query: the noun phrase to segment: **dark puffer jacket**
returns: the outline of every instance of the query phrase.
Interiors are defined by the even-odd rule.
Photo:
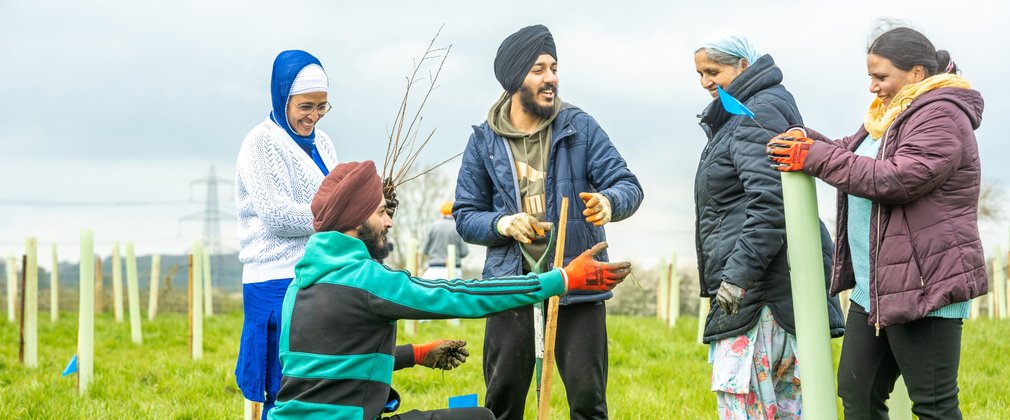
[[[838,189],[838,230],[832,275],[832,293],[853,288],[855,284],[846,229],[848,208],[847,193],[872,200],[870,228],[870,297],[872,304],[868,322],[881,328],[910,322],[948,304],[967,300],[987,293],[987,279],[977,217],[980,188],[980,161],[974,131],[980,124],[984,103],[979,91],[960,88],[941,88],[920,95],[894,121],[885,134],[877,160],[856,156],[853,152],[868,135],[863,126],[852,136],[834,142],[813,131],[807,132],[815,140],[802,169]]]
[[[565,264],[597,243],[606,240],[605,229],[586,222],[582,213],[586,207],[578,196],[579,192],[598,192],[607,197],[612,207],[612,222],[623,220],[634,214],[642,202],[644,195],[641,185],[605,132],[589,114],[576,107],[561,110],[553,123],[550,156],[545,182],[546,210],[547,220],[558,225],[561,196],[569,198],[564,260]],[[518,242],[498,234],[495,227],[499,218],[520,211],[519,187],[514,172],[514,160],[505,139],[497,134],[485,123],[475,126],[465,149],[457,181],[453,211],[457,231],[466,242],[487,247],[483,277],[502,277],[522,274],[522,257]],[[561,305],[604,300],[613,296],[612,292],[597,293],[576,291],[561,297]],[[608,256],[605,250],[596,257],[607,262]],[[554,261],[552,250],[544,261]]]
[[[702,114],[700,124],[710,139],[702,154],[695,182],[696,225],[696,242],[702,297],[714,297],[722,282],[726,281],[747,290],[738,315],[728,315],[717,305],[711,306],[704,333],[704,341],[709,342],[745,333],[757,323],[762,307],[768,306],[777,322],[790,333],[795,334],[790,278],[786,249],[785,222],[779,172],[771,168],[765,152],[765,145],[772,136],[802,121],[793,97],[781,84],[782,74],[770,55],[764,55],[737,77],[726,90],[753,111],[762,128],[746,117],[728,114],[716,98]],[[831,335],[839,337],[844,330],[844,322],[837,298],[826,297]],[[825,274],[830,268],[831,241],[826,228],[821,224]],[[827,277],[810,281],[828,281]]]

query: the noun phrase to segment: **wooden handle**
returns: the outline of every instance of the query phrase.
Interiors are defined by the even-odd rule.
[[[549,418],[549,404],[553,370],[559,303],[559,299],[556,295],[549,298],[546,319],[544,354],[542,363],[541,390],[538,411],[538,419],[545,420]],[[564,268],[564,252],[567,222],[568,198],[562,197],[557,234],[554,265],[555,268]]]

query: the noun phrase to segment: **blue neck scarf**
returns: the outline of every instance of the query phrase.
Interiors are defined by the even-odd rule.
[[[280,53],[274,61],[271,82],[272,111],[270,115],[271,120],[287,132],[294,142],[312,158],[324,175],[328,175],[329,172],[318,151],[314,142],[315,138],[314,128],[310,136],[301,136],[290,127],[286,113],[290,90],[295,78],[304,67],[313,64],[322,66],[318,59],[303,50],[288,50]]]

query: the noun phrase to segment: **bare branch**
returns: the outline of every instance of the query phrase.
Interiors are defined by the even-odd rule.
[[[455,155],[449,158],[444,160],[424,171],[416,175],[402,181],[397,185],[402,185],[410,181],[420,177],[428,174],[446,163],[459,157],[464,153],[460,152]]]
[[[433,91],[440,87],[437,82],[452,47],[435,47],[436,42],[445,24],[443,24],[430,41],[421,57],[412,59],[413,68],[409,76],[405,77],[405,91],[398,107],[391,127],[387,129],[387,147],[382,172],[382,179],[389,182],[387,189],[393,190],[403,183],[428,173],[439,166],[460,155],[454,156],[423,172],[408,179],[407,176],[420,154],[433,137],[436,130],[431,130],[421,143],[417,143],[420,132],[420,126],[423,121],[422,113]],[[424,80],[428,85],[414,111],[410,112],[411,90]],[[438,65],[434,72],[425,67],[427,61],[437,61]],[[421,72],[426,72],[428,77],[423,77]]]

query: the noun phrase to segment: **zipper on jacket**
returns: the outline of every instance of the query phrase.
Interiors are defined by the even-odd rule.
[[[881,205],[877,203],[876,235],[875,240],[873,274],[874,299],[874,303],[876,311],[875,316],[875,335],[879,337],[880,325],[879,287],[879,280],[875,272],[877,270],[880,244],[881,230],[880,232],[881,214]],[[881,158],[886,152],[886,143],[888,136],[888,132],[885,131],[885,135],[882,141],[880,152]]]
[[[912,247],[911,252],[913,260],[920,275],[920,283],[923,288],[924,286],[924,277],[921,265],[917,256],[916,256],[914,247]],[[911,246],[911,235],[909,241]]]

